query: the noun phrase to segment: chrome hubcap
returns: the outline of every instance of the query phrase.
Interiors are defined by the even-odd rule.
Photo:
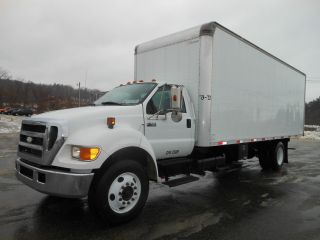
[[[141,183],[138,177],[134,173],[126,172],[116,177],[112,183],[108,192],[108,203],[112,210],[118,213],[125,213],[131,210],[137,203],[140,197],[141,193]]]
[[[279,166],[281,166],[283,162],[284,158],[284,154],[283,149],[282,147],[279,147],[277,151],[277,162]]]

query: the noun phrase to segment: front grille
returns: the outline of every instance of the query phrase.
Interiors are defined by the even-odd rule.
[[[26,131],[36,132],[41,133],[45,133],[46,127],[45,125],[41,125],[29,124],[22,124],[21,130]]]
[[[32,147],[28,146],[28,147],[20,145],[19,146],[19,152],[26,154],[28,154],[39,157],[40,159],[42,156],[42,150],[33,149]]]
[[[43,138],[41,137],[32,137],[31,142],[29,143],[36,145],[42,146],[43,144]],[[27,133],[23,132],[20,135],[20,141],[23,142],[28,143],[27,139],[28,137],[28,135],[24,135]]]
[[[61,137],[58,145],[58,126],[52,126],[44,122],[35,121],[27,120],[23,120],[21,128],[18,150],[18,156],[23,159],[42,165],[49,165],[53,159],[54,156],[63,143],[63,139]]]
[[[48,150],[51,150],[54,144],[57,139],[58,133],[58,128],[55,126],[51,126],[50,129],[49,133],[48,146]]]

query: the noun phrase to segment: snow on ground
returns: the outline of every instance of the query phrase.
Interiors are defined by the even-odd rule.
[[[318,125],[305,125],[304,128],[305,131],[315,131],[320,132],[320,126]]]
[[[305,125],[304,127],[305,131],[304,132],[304,136],[300,137],[302,139],[309,139],[320,140],[320,126],[316,125]]]
[[[300,137],[302,139],[309,139],[320,140],[320,131],[304,131],[304,136]]]
[[[22,119],[23,119],[26,117],[14,116],[0,114],[0,133],[13,133],[18,132],[20,131],[21,123]]]

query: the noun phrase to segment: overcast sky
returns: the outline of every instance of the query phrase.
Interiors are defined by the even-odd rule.
[[[211,21],[216,21],[307,74],[307,102],[320,96],[320,0],[234,0],[230,1],[198,0],[111,0],[92,1],[70,0],[0,0],[0,67],[7,70],[16,78],[21,78],[39,83],[58,83],[71,85],[76,87],[76,83],[80,81],[84,85],[87,71],[87,87],[99,89],[105,91],[133,79],[134,46],[138,44],[149,40]]]

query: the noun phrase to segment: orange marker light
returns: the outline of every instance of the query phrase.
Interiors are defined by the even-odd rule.
[[[80,148],[80,160],[95,160],[99,154],[100,151],[99,148]]]
[[[173,97],[173,101],[177,101],[177,96],[175,94]]]
[[[108,117],[107,120],[107,126],[111,129],[114,127],[115,123],[115,117]]]

